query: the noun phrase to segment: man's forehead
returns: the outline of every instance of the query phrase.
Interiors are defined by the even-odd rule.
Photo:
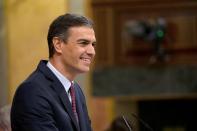
[[[82,27],[74,27],[70,28],[68,33],[70,36],[73,35],[88,36],[89,34],[92,38],[93,35],[95,38],[95,33],[93,29],[93,28],[88,27],[84,26],[80,26]]]
[[[93,30],[93,28],[86,26],[72,26],[74,27],[70,27],[69,30],[70,31],[78,31],[89,30]]]

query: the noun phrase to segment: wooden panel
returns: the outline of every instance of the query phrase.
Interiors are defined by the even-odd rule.
[[[99,1],[95,0],[92,2],[93,8],[94,16],[97,26],[99,29],[96,31],[98,36],[97,39],[98,39],[97,54],[98,54],[96,62],[97,67],[114,66],[129,66],[135,64],[197,64],[197,3],[196,1],[181,0],[162,0],[158,1],[152,0],[121,0],[103,0]],[[126,42],[130,40],[123,37],[125,25],[129,22],[138,20],[153,21],[158,18],[162,17],[166,21],[167,25],[167,31],[166,35],[168,35],[170,40],[165,40],[162,45],[165,50],[167,57],[164,62],[156,59],[153,52],[151,43],[135,41]],[[137,44],[142,43],[144,44]],[[130,43],[130,45],[127,44]]]
[[[92,0],[92,6],[98,8],[108,7],[112,8],[117,7],[134,7],[138,5],[140,6],[159,5],[164,5],[171,6],[179,4],[183,4],[184,6],[189,4],[191,5],[195,5],[196,3],[196,1],[192,0]]]
[[[154,54],[152,49],[154,45],[153,41],[147,41],[141,42],[137,41],[133,41],[130,39],[126,38],[121,34],[124,34],[125,25],[130,22],[135,21],[155,22],[155,20],[161,17],[165,20],[167,24],[166,30],[166,39],[161,43],[167,55],[167,61],[164,63],[171,64],[175,63],[180,64],[196,64],[197,57],[197,38],[196,40],[197,32],[197,16],[195,15],[193,10],[182,11],[173,9],[160,8],[158,9],[153,9],[145,11],[140,11],[136,12],[131,9],[128,10],[118,9],[115,10],[116,14],[115,20],[115,41],[118,43],[115,43],[115,54],[114,54],[117,59],[116,64],[120,65],[127,64],[126,65],[139,63],[144,64],[148,64],[151,62],[151,58]],[[194,12],[197,14],[197,11]]]
[[[96,65],[97,67],[110,65],[114,63],[113,61],[114,57],[114,49],[113,45],[114,41],[113,36],[113,29],[114,25],[112,19],[113,21],[113,13],[111,9],[105,8],[101,8],[103,9],[98,9],[94,11],[95,30],[96,31],[97,43],[98,43],[96,49],[97,54],[96,55]]]

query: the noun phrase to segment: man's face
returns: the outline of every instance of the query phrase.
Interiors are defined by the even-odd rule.
[[[82,27],[73,27],[69,29],[69,35],[67,40],[66,43],[63,43],[62,48],[62,60],[65,70],[69,72],[69,73],[73,73],[75,75],[89,71],[89,68],[92,61],[95,55],[95,47],[96,41],[95,34],[93,29],[85,26],[80,26]]]

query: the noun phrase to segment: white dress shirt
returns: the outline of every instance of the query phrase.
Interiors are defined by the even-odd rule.
[[[66,92],[68,95],[70,101],[71,103],[71,97],[69,91],[70,85],[71,87],[71,82],[57,70],[48,60],[47,66],[55,75],[60,81],[64,87]]]

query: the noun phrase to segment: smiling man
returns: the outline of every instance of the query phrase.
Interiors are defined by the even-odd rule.
[[[77,75],[89,71],[90,65],[95,55],[95,48],[96,40],[92,21],[85,17],[74,14],[64,14],[55,19],[52,23],[49,28],[48,34],[49,60],[41,60],[36,70],[18,87],[13,100],[11,111],[11,121],[12,131],[92,131],[90,121],[88,114],[84,95],[80,87],[74,80]]]

